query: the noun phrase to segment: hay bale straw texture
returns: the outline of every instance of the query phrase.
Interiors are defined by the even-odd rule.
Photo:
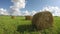
[[[25,16],[25,20],[32,20],[32,16]]]
[[[38,30],[40,30],[52,27],[53,25],[53,18],[52,14],[48,11],[45,11],[37,13],[33,16],[32,21],[32,25]]]
[[[11,16],[12,19],[15,19],[17,17],[15,16]]]

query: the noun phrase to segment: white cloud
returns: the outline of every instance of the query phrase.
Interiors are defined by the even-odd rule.
[[[31,13],[32,16],[36,14],[38,12],[33,10]]]
[[[27,10],[23,12],[25,13],[22,15],[26,16],[30,15],[29,16],[31,15],[29,11]]]
[[[20,9],[25,8],[25,3],[26,5],[25,0],[11,0],[12,3],[13,1],[13,6],[10,6],[12,12],[10,13],[13,15],[21,15],[20,10]]]
[[[11,7],[18,8],[25,8],[25,0],[10,0],[13,2],[13,6]]]
[[[0,8],[0,15],[9,15],[6,9]]]
[[[21,16],[21,15],[20,11],[14,11],[12,15],[15,16]]]
[[[27,10],[21,13],[20,11],[19,13],[20,10],[14,7],[13,10],[13,14],[17,15],[21,15],[25,16],[28,15],[32,16],[38,12],[45,11],[45,10],[50,11],[53,15],[54,16],[60,16],[60,8],[56,6],[45,6],[47,7],[43,7],[43,9],[39,11],[34,11],[34,10],[30,12]]]
[[[53,6],[48,6],[46,7],[45,7],[41,10],[39,11],[44,11],[45,10],[49,11],[55,16],[60,16],[60,8],[56,6],[55,7]]]
[[[22,15],[25,16],[32,16],[36,14],[38,12],[33,10],[34,11],[29,11],[27,10],[23,12]]]

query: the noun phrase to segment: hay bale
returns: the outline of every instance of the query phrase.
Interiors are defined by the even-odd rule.
[[[34,27],[38,30],[40,30],[52,27],[53,25],[53,18],[52,14],[48,11],[43,11],[45,12],[40,12],[35,14],[32,19],[32,23],[33,27]]]
[[[15,16],[11,16],[12,19],[15,19],[17,17]]]
[[[32,20],[32,16],[25,16],[25,20]]]

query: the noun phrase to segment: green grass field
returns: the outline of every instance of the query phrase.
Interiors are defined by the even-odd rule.
[[[40,32],[30,30],[34,28],[30,28],[32,27],[28,25],[31,25],[31,21],[29,20],[25,20],[25,17],[19,16],[21,17],[17,16],[14,20],[13,18],[12,20],[10,16],[0,16],[0,34],[38,34]],[[54,17],[54,26],[52,32],[53,30],[53,34],[60,34],[60,17]],[[51,31],[49,30],[47,30],[46,28],[46,34],[47,34]],[[44,32],[41,33],[44,34]],[[27,28],[26,29],[26,27],[27,27]]]

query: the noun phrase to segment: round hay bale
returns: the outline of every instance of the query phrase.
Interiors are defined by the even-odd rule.
[[[17,17],[15,16],[11,16],[12,19],[15,19]]]
[[[35,14],[32,19],[32,23],[33,27],[34,27],[38,30],[40,30],[52,27],[53,25],[53,18],[52,14],[48,11],[43,11],[45,12],[40,12]]]
[[[25,16],[25,20],[32,20],[32,16]]]

